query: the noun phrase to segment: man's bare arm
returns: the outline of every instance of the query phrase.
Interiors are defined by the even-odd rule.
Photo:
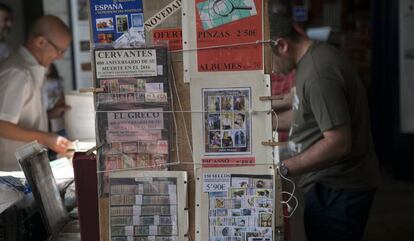
[[[294,175],[306,173],[310,171],[317,170],[329,166],[331,161],[342,157],[348,154],[352,147],[352,141],[350,128],[349,124],[345,124],[323,132],[324,137],[309,148],[305,151],[295,156],[284,161],[285,166],[289,169],[289,174]]]
[[[291,110],[287,110],[285,111],[280,113],[276,112],[277,114],[277,119],[275,115],[273,115],[272,120],[272,122],[273,130],[282,131],[288,131],[290,128],[293,122],[293,111]]]
[[[28,142],[36,140],[41,144],[46,146],[54,151],[58,153],[65,153],[71,144],[71,142],[65,138],[52,133],[50,133],[29,129],[10,122],[0,120],[0,136],[6,139],[9,139],[17,141]]]
[[[282,111],[287,110],[292,108],[292,98],[293,94],[291,90],[289,93],[285,94],[284,94],[282,99],[272,100],[271,104],[273,109],[277,111]]]

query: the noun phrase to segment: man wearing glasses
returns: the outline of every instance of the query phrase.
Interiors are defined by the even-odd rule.
[[[1,3],[0,4],[0,60],[2,60],[9,56],[10,50],[9,46],[6,42],[6,38],[9,34],[11,30],[13,23],[13,12],[11,8],[5,4]]]
[[[0,171],[12,171],[21,170],[14,155],[17,148],[28,142],[35,140],[58,153],[65,153],[71,142],[65,138],[52,133],[48,133],[48,114],[50,118],[56,117],[62,115],[66,107],[60,106],[52,111],[47,113],[42,102],[42,86],[45,79],[45,74],[48,67],[52,64],[54,60],[62,58],[63,54],[69,46],[71,41],[71,31],[60,19],[54,16],[44,16],[35,21],[29,32],[26,42],[13,54],[0,64]]]
[[[292,156],[281,162],[278,169],[283,176],[303,175],[300,184],[304,191],[304,200],[305,204],[304,217],[305,230],[308,241],[357,241],[362,240],[364,229],[377,185],[379,176],[378,165],[370,130],[369,112],[365,88],[359,78],[356,71],[337,49],[325,43],[312,41],[300,33],[285,9],[271,6],[269,13],[270,32],[273,55],[273,68],[276,73],[287,74],[296,69],[295,88],[293,92],[292,107],[290,125],[279,125],[279,128],[290,129],[289,141],[288,146]]]

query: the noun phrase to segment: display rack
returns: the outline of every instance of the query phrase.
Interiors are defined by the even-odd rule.
[[[275,141],[271,129],[272,117],[270,101],[263,101],[258,97],[270,95],[270,78],[263,74],[268,72],[270,64],[269,54],[265,50],[269,47],[264,44],[267,35],[267,4],[260,0],[247,0],[255,5],[255,10],[243,18],[247,23],[249,17],[255,19],[255,34],[251,31],[239,32],[251,36],[224,51],[229,55],[251,44],[243,59],[248,60],[252,53],[259,62],[237,71],[201,71],[189,70],[202,58],[197,53],[200,46],[191,42],[194,38],[181,40],[181,32],[196,31],[191,22],[196,23],[197,19],[188,19],[196,16],[196,7],[190,15],[187,7],[205,2],[206,6],[214,3],[208,0],[178,1],[165,0],[159,1],[137,0],[144,24],[172,4],[180,7],[163,19],[156,27],[144,32],[145,42],[117,42],[115,37],[107,43],[96,43],[97,35],[106,32],[92,31],[91,45],[93,58],[94,89],[99,187],[100,240],[203,240],[224,240],[201,237],[199,232],[212,234],[211,228],[220,229],[210,212],[206,213],[212,206],[209,192],[203,192],[204,173],[227,173],[234,179],[250,179],[252,186],[242,187],[231,183],[227,193],[213,198],[239,203],[239,199],[231,195],[238,188],[246,188],[243,200],[253,199],[251,209],[264,208],[258,206],[261,193],[269,192],[266,203],[273,207],[262,214],[255,213],[244,219],[238,218],[239,223],[249,221],[249,229],[240,230],[234,225],[230,225],[235,240],[248,241],[260,231],[266,231],[261,240],[281,240],[283,233],[283,214],[281,200],[281,181],[275,167],[278,161],[278,150],[260,143]],[[176,191],[153,193],[141,192],[145,186],[154,187],[162,181],[176,187]],[[89,6],[92,12],[95,4],[114,4],[108,0],[89,0]],[[260,189],[253,180],[267,180],[270,185]],[[91,27],[96,29],[97,13],[91,12]],[[123,14],[113,10],[113,29],[117,30],[117,15]],[[218,132],[220,143],[213,144],[213,132]],[[108,23],[111,16],[108,9],[103,17]],[[233,139],[228,143],[223,138],[226,132]],[[213,99],[218,99],[219,107],[213,110]],[[127,12],[121,22],[132,21]],[[175,226],[174,217],[185,222]],[[178,171],[182,178],[170,179]],[[170,218],[161,219],[165,210]],[[214,47],[219,41],[211,44],[215,52],[220,51]],[[181,181],[187,188],[179,189]],[[244,25],[237,21],[235,27]],[[207,28],[204,32],[217,30]],[[177,43],[182,41],[184,49]],[[224,122],[226,115],[230,123]],[[177,209],[172,208],[177,203]]]

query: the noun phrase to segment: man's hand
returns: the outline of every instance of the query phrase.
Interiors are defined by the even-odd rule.
[[[4,121],[0,121],[0,136],[4,138],[18,141],[27,142],[31,141],[36,140],[41,144],[46,146],[56,152],[61,154],[67,152],[68,148],[73,144],[67,139],[61,136],[55,134],[26,128],[13,123]]]
[[[332,164],[332,160],[333,161],[340,159],[349,154],[352,148],[352,139],[351,128],[349,124],[344,124],[322,132],[324,137],[316,142],[306,150],[297,155],[290,158],[284,161],[285,166],[288,168],[290,174],[297,175],[306,173],[311,171],[318,170],[322,169]]]
[[[56,103],[53,108],[47,111],[48,118],[51,119],[58,118],[63,116],[64,112],[70,109],[70,106],[67,106],[65,103],[64,97],[61,97]]]
[[[46,133],[44,141],[42,144],[46,145],[47,147],[60,154],[66,153],[68,149],[72,144],[71,141],[70,141],[64,137],[51,133]]]

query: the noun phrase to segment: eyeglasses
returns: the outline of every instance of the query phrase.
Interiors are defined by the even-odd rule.
[[[59,55],[63,55],[67,50],[67,48],[61,48],[59,47],[50,40],[49,39],[45,37],[45,38],[49,44],[53,46],[58,54]]]
[[[268,40],[264,42],[271,44],[270,45],[273,53],[277,54],[278,53],[277,51],[277,47],[279,44],[280,39],[275,40],[271,39]]]

